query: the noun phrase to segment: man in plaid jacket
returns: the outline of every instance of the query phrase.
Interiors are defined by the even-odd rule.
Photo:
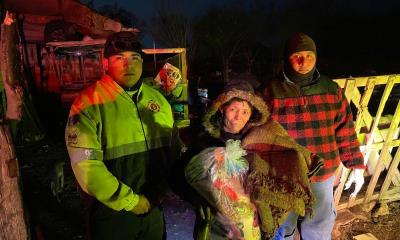
[[[324,166],[311,179],[311,187],[316,201],[313,206],[313,218],[308,212],[304,218],[299,219],[295,213],[290,214],[288,218],[276,235],[274,239],[292,239],[296,226],[298,226],[302,239],[313,240],[331,239],[331,235],[336,215],[333,197],[333,185],[335,172],[341,161],[346,168],[359,169],[357,174],[363,184],[363,174],[364,164],[363,157],[359,149],[359,145],[354,128],[351,110],[344,94],[337,84],[327,77],[321,76],[316,68],[316,47],[314,41],[304,33],[297,33],[287,40],[285,47],[283,70],[278,78],[268,82],[262,91],[264,98],[269,105],[272,118],[281,124],[296,141],[324,159]]]

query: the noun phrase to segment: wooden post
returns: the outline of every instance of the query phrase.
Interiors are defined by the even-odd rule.
[[[1,165],[0,180],[0,239],[5,240],[23,240],[27,239],[27,234],[21,195],[19,185],[18,163],[14,151],[13,145],[8,127],[4,123],[0,123],[0,161]]]
[[[4,120],[6,117],[18,120],[22,117],[21,105],[22,93],[16,78],[17,70],[15,65],[17,49],[15,48],[16,44],[15,38],[16,24],[12,24],[12,18],[8,23],[4,22],[1,26],[1,38],[0,56],[2,56],[0,60],[0,68],[7,98],[7,112],[5,116],[0,116],[0,240],[26,240],[28,237],[27,230],[24,218],[24,213],[19,184],[19,177],[18,162],[16,158],[9,128]]]

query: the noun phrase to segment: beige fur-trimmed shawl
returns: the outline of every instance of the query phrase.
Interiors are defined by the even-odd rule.
[[[252,128],[248,134],[242,142],[243,148],[247,150],[248,154],[246,157],[249,162],[250,168],[245,185],[245,189],[250,194],[252,202],[257,206],[261,222],[261,228],[267,235],[272,236],[278,228],[286,219],[289,213],[293,211],[304,217],[307,208],[310,208],[314,200],[311,190],[309,178],[318,171],[323,164],[319,156],[313,154],[308,150],[294,141],[283,128],[280,124],[272,120],[268,120],[264,125]]]

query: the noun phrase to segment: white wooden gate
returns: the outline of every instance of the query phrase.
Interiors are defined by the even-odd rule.
[[[372,150],[379,153],[375,167],[375,170],[370,177],[366,177],[364,185],[366,188],[361,191],[354,197],[346,198],[343,194],[344,185],[349,175],[350,171],[342,166],[339,168],[340,174],[340,182],[335,191],[335,203],[338,210],[359,204],[378,203],[376,202],[385,203],[400,200],[400,174],[399,170],[400,152],[400,140],[398,135],[400,118],[400,103],[397,96],[397,101],[389,98],[394,95],[392,89],[400,87],[400,75],[384,75],[380,76],[375,76],[339,79],[333,79],[343,88],[348,101],[357,108],[355,124],[355,130],[364,149],[365,162],[371,161],[370,157]],[[375,116],[371,115],[371,109],[373,104],[378,102],[380,95],[376,89],[384,87],[384,89]],[[390,114],[390,122],[383,127],[379,125],[383,117],[384,109],[386,114]],[[395,109],[394,112],[388,113],[386,104],[391,104],[390,108]],[[393,149],[397,151],[392,153]]]

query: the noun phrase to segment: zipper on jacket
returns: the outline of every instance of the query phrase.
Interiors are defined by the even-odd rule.
[[[144,128],[142,119],[137,103],[138,100],[137,99],[139,95],[139,89],[137,92],[132,95],[132,97],[130,97],[135,106],[140,122],[140,124],[143,134],[146,146],[146,149],[149,150],[149,146],[147,140],[147,139]],[[127,94],[126,91],[125,93]]]
[[[308,103],[306,97],[304,95],[304,91],[300,88],[302,87],[300,87],[294,83],[290,81],[286,80],[285,82],[290,85],[291,85],[295,88],[297,93],[297,97],[300,98],[300,103],[302,107],[302,108],[306,109],[308,107]]]
[[[308,105],[307,99],[305,95],[304,96],[304,92],[301,87],[298,87],[299,89],[301,99],[302,107],[306,109]]]

